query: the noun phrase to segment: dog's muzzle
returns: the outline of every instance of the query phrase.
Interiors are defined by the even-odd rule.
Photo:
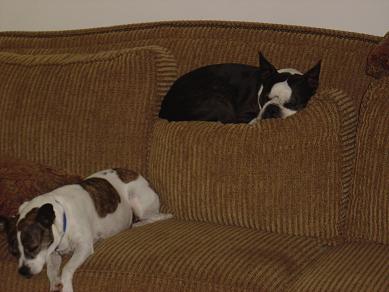
[[[20,275],[21,275],[27,278],[31,278],[32,276],[30,269],[30,268],[24,265],[20,267],[18,271]]]

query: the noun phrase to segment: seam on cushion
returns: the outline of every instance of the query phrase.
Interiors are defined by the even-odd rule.
[[[75,277],[75,283],[77,286],[77,277],[83,276],[79,273],[89,274],[93,276],[95,275],[101,277],[109,277],[109,275],[129,276],[140,278],[145,277],[153,279],[162,280],[170,279],[190,284],[202,284],[209,285],[216,288],[227,288],[234,289],[240,291],[255,291],[258,287],[241,288],[235,285],[231,285],[220,283],[194,279],[186,279],[179,277],[173,276],[168,274],[160,273],[157,275],[153,274],[139,273],[134,272],[112,271],[107,271],[99,269],[97,270],[95,269],[83,268],[82,267],[76,270]],[[5,264],[16,264],[13,262],[9,262],[9,261]],[[105,273],[107,275],[101,275]]]
[[[19,66],[33,67],[38,66],[63,66],[81,64],[101,63],[108,62],[118,59],[124,56],[136,55],[140,54],[146,50],[151,51],[156,50],[160,47],[156,46],[143,46],[127,49],[111,50],[103,52],[93,53],[86,53],[76,54],[69,59],[75,59],[79,56],[86,57],[87,60],[66,61],[66,56],[70,56],[73,54],[64,53],[60,54],[46,55],[42,55],[42,59],[49,59],[42,63],[36,55],[27,55],[16,53],[0,52],[0,64]],[[27,62],[32,58],[36,58],[31,63]],[[3,57],[6,60],[2,60]],[[62,58],[63,62],[60,62]]]
[[[370,104],[375,97],[374,92],[379,91],[386,88],[389,90],[389,78],[385,77],[384,78],[377,80],[372,81],[369,86],[362,98],[359,109],[357,125],[357,138],[359,135],[363,121]],[[345,236],[347,242],[371,242],[381,244],[378,242],[360,237],[358,237],[352,229],[353,223],[353,218],[351,216],[350,209],[347,209],[347,220],[345,223]],[[354,195],[356,191],[357,171],[357,167],[359,163],[358,155],[359,149],[357,142],[359,145],[359,141],[356,141],[356,147],[355,160],[353,168],[353,175],[352,179],[353,181],[353,185],[350,196],[350,202],[348,207],[351,208],[351,199],[355,200]]]
[[[339,238],[335,238],[334,244],[345,240],[346,219],[347,217],[349,204],[352,188],[354,167],[356,151],[356,141],[357,119],[357,115],[353,101],[345,93],[340,90],[335,89],[330,91],[333,98],[336,103],[341,122],[341,125],[339,131],[339,142],[341,145],[340,154],[342,158],[341,162],[341,188],[342,192],[339,204],[339,220],[337,225],[337,229],[339,233]]]
[[[270,45],[280,45],[280,43],[273,41],[268,41],[254,40],[246,41],[242,40],[238,41],[231,39],[211,37],[173,37],[168,39],[172,41],[197,41],[206,40],[219,41],[230,42],[236,44],[242,44],[246,45],[254,50],[257,50],[257,46]],[[128,44],[132,42],[151,41],[156,41],[167,40],[163,37],[144,37],[133,40],[128,39],[126,40],[115,40],[105,43],[100,43],[92,47],[96,48],[103,47],[107,45],[117,45]],[[52,48],[50,47],[40,47],[36,48],[30,47],[18,47],[15,49],[21,49],[44,50],[41,53],[49,55],[51,51],[67,49],[78,49],[87,48],[90,46],[81,46],[60,46]],[[352,49],[348,49],[344,54],[348,56],[354,53],[366,55],[363,48],[354,48]],[[321,45],[316,45],[313,49],[323,49],[326,51],[323,53],[330,53],[330,51],[336,51],[333,47],[329,46]],[[160,44],[147,44],[145,45],[138,45],[141,46],[163,46]],[[94,54],[92,53],[57,53],[60,54]],[[297,47],[301,47],[305,48],[307,46],[303,44],[291,45]],[[7,47],[1,47],[0,45],[0,50],[5,50],[10,49]],[[117,50],[124,50],[122,49],[112,49],[108,49],[113,51]],[[29,55],[33,55],[37,53],[27,53]],[[131,48],[135,48],[139,46],[137,45],[134,47],[128,47]]]
[[[323,246],[323,251],[317,254],[317,256],[313,258],[308,258],[304,261],[303,261],[301,265],[301,269],[287,281],[284,283],[284,287],[285,291],[290,291],[290,289],[310,266],[314,265],[315,262],[329,252],[329,251],[334,250],[340,246],[342,245],[337,245],[336,247],[326,245],[328,246]]]
[[[271,31],[292,33],[296,34],[317,35],[363,42],[368,43],[378,43],[383,37],[373,36],[365,34],[327,29],[306,27],[301,26],[262,23],[235,21],[215,21],[205,20],[203,21],[165,21],[148,23],[134,24],[104,28],[89,29],[81,30],[50,32],[43,33],[41,32],[32,32],[28,33],[24,32],[4,32],[0,34],[0,37],[36,38],[45,38],[70,37],[88,35],[105,34],[139,30],[149,30],[159,28],[215,28],[239,30]]]
[[[148,132],[147,144],[145,145],[146,149],[145,168],[145,176],[149,178],[149,163],[150,157],[151,147],[155,125],[158,118],[161,104],[163,98],[166,94],[170,87],[178,76],[178,72],[176,60],[169,50],[157,46],[153,46],[153,50],[159,54],[154,56],[156,67],[156,71],[153,73],[157,75],[156,76],[157,87],[156,92],[157,98],[152,99],[156,102],[152,106],[152,120],[149,125],[147,132]]]
[[[89,273],[93,275],[93,274],[101,276],[101,273],[108,274],[112,274],[124,276],[128,276],[143,277],[145,276],[151,278],[164,280],[167,279],[177,280],[182,282],[191,283],[198,283],[202,284],[211,285],[217,288],[227,288],[236,289],[240,291],[250,291],[259,287],[243,288],[239,287],[235,285],[230,285],[207,281],[194,279],[185,279],[180,277],[169,275],[170,274],[159,273],[159,275],[142,273],[131,272],[113,271],[98,270],[94,269],[88,269],[82,268],[77,270],[77,272]],[[76,276],[77,279],[77,273]]]

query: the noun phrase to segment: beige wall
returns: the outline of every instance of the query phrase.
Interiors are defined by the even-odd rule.
[[[281,0],[262,1],[258,0],[122,0],[0,0],[0,30],[58,30],[104,26],[129,23],[165,20],[190,19],[215,19],[252,21],[301,25],[336,29],[381,35],[389,31],[389,0]]]

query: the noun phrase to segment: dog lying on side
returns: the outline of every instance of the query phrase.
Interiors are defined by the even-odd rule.
[[[219,64],[202,67],[188,73],[177,79],[164,98],[160,109],[159,117],[171,121],[219,121],[223,123],[253,123],[261,119],[274,118],[285,118],[304,108],[315,93],[319,85],[320,61],[304,74],[294,69],[283,69],[277,70],[260,52],[259,57],[260,68],[243,64]]]
[[[109,169],[95,173],[78,184],[64,186],[42,195],[22,204],[19,208],[18,216],[14,219],[5,218],[1,220],[5,228],[11,252],[18,257],[19,273],[28,278],[41,272],[45,264],[47,264],[47,273],[50,283],[50,291],[58,291],[69,292],[73,291],[72,282],[73,275],[78,267],[94,252],[94,243],[99,240],[113,235],[131,226],[133,222],[133,216],[139,220],[134,226],[138,226],[170,218],[172,214],[163,214],[159,212],[160,203],[158,195],[151,189],[147,181],[140,175],[133,171],[124,169]],[[61,255],[73,252],[72,258],[65,265],[60,275]]]

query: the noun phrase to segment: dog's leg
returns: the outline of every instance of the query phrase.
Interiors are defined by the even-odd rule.
[[[148,224],[158,221],[168,219],[174,217],[170,214],[163,214],[159,212],[160,204],[159,197],[149,185],[147,181],[143,177],[139,177],[137,181],[134,182],[130,191],[130,204],[135,216],[141,220],[132,226],[137,227]]]
[[[87,258],[94,252],[92,240],[89,240],[90,244],[84,243],[78,245],[75,249],[74,253],[70,259],[64,267],[62,271],[61,281],[63,286],[62,288],[62,292],[73,292],[73,288],[72,283],[73,276],[78,267],[82,265]]]
[[[170,214],[159,213],[152,216],[142,220],[134,224],[133,223],[133,227],[138,227],[149,224],[159,221],[169,219],[174,217],[172,216],[174,215]]]
[[[49,279],[50,285],[50,291],[61,291],[61,282],[60,275],[59,273],[62,260],[62,257],[56,252],[52,252],[54,253],[50,254],[47,260],[47,274]]]

